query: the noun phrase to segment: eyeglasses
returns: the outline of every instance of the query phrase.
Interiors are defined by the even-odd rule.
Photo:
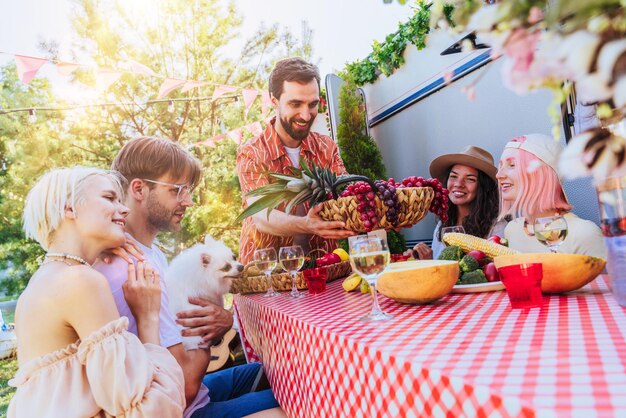
[[[171,184],[173,183],[162,182],[149,179],[142,179],[143,181],[175,188],[177,189],[177,202],[181,202],[188,198],[191,199],[193,194],[194,190],[191,186],[187,185]]]

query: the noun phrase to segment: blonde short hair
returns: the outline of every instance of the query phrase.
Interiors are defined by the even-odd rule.
[[[114,172],[91,167],[76,166],[71,168],[65,168],[53,169],[41,177],[27,195],[23,217],[23,229],[27,237],[36,240],[45,251],[50,245],[56,232],[64,218],[66,208],[75,208],[82,203],[86,192],[85,185],[86,180],[93,176],[104,176],[111,179],[120,197],[122,196],[122,188],[120,176]]]

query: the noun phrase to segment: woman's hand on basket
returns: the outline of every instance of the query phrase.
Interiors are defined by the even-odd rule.
[[[326,239],[341,239],[356,235],[357,234],[353,231],[345,229],[345,223],[341,221],[325,221],[318,215],[322,208],[322,205],[317,205],[309,210],[306,217],[304,219],[306,232],[310,234],[318,235]]]

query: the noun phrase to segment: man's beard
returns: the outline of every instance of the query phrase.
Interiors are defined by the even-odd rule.
[[[279,119],[282,127],[290,137],[298,141],[302,141],[309,135],[311,127],[313,123],[315,118],[311,118],[308,124],[307,128],[301,131],[295,131],[292,127],[291,122],[279,116]],[[295,121],[296,119],[294,118],[290,121]]]
[[[163,232],[176,232],[180,230],[180,223],[176,223],[171,220],[175,212],[179,212],[178,207],[174,210],[169,210],[164,206],[158,202],[158,200],[151,195],[148,199],[147,205],[148,215],[148,223],[157,230]]]

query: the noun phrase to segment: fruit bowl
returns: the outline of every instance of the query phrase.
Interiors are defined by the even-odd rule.
[[[413,304],[426,304],[437,300],[449,293],[455,285],[459,275],[459,269],[458,262],[454,261],[430,260],[418,260],[391,264],[379,278],[377,286],[379,292],[387,297],[402,303]]]
[[[585,255],[558,253],[519,253],[521,254],[504,255],[496,257],[494,261],[496,268],[517,264],[530,263],[541,263],[543,268],[542,293],[562,293],[572,291],[580,288],[592,281],[601,273],[604,268],[606,261],[600,258]]]
[[[428,212],[435,193],[431,187],[409,187],[396,189],[395,193],[399,204],[396,222],[391,222],[388,218],[387,214],[389,207],[385,205],[378,195],[373,196],[375,217],[377,221],[374,225],[366,224],[358,208],[359,202],[357,196],[340,197],[336,199],[323,202],[319,214],[321,218],[327,221],[341,221],[345,223],[347,229],[357,232],[364,232],[376,229],[386,229],[411,226],[419,222]]]

